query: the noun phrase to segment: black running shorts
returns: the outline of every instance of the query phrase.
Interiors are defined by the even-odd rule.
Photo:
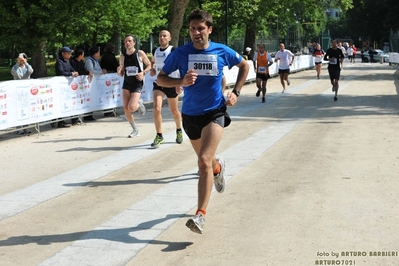
[[[175,87],[162,87],[157,84],[154,81],[153,85],[153,89],[154,91],[157,90],[162,91],[167,97],[168,98],[175,98],[179,95],[176,92],[176,91]]]
[[[193,116],[182,114],[183,127],[189,139],[194,140],[201,138],[201,133],[203,128],[207,126],[211,122],[216,123],[222,127],[226,127],[230,124],[231,120],[226,110],[227,110],[226,106],[216,109],[205,114],[197,116]]]

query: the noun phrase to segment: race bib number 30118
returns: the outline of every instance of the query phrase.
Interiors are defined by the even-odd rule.
[[[216,76],[218,73],[218,66],[217,55],[213,55],[211,54],[207,55],[203,54],[190,54],[189,56],[188,65],[188,69],[193,69],[195,73],[199,75],[208,76]]]

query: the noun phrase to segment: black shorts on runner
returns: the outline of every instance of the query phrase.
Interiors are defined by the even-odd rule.
[[[182,114],[182,118],[183,126],[185,132],[190,140],[196,140],[201,138],[201,133],[203,128],[212,122],[217,124],[222,127],[226,127],[230,124],[231,120],[226,110],[227,110],[226,106],[216,109],[205,114],[197,116],[193,116]]]
[[[322,63],[323,62],[315,62],[315,65],[318,65]]]
[[[330,80],[339,80],[340,78],[340,73],[341,69],[339,68],[337,69],[328,69],[329,74],[330,78]]]
[[[268,74],[260,73],[256,73],[256,79],[258,79],[258,78],[262,80],[267,81],[270,77],[270,75]]]
[[[123,84],[122,88],[128,90],[132,93],[141,93],[143,88],[143,83],[135,84],[130,83],[125,80],[123,83]]]
[[[122,88],[131,92],[129,93],[141,93],[142,91],[142,87],[130,88],[124,87]]]
[[[153,88],[154,92],[156,90],[162,91],[167,97],[168,98],[175,98],[179,95],[176,92],[176,91],[175,87],[164,87],[160,86],[154,82],[153,84]]]
[[[284,74],[285,73],[290,74],[290,69],[279,69],[279,73],[278,71],[279,74]]]

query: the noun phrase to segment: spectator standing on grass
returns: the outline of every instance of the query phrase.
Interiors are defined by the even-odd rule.
[[[26,79],[30,79],[30,76],[33,72],[34,71],[30,64],[28,64],[27,57],[28,56],[24,53],[20,53],[17,59],[17,63],[12,67],[11,71],[12,77],[13,75],[14,80]]]
[[[30,79],[30,75],[32,74],[34,70],[33,69],[27,61],[27,55],[24,53],[20,53],[17,59],[17,63],[12,67],[11,72],[12,75],[14,79],[15,80]],[[22,129],[18,131],[17,132],[18,135],[26,134],[30,134],[32,132],[28,129]]]

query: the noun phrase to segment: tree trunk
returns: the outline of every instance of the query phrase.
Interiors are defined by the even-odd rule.
[[[170,44],[176,47],[177,47],[179,42],[179,36],[181,28],[183,24],[183,21],[184,15],[189,3],[189,0],[173,0],[171,6],[171,12],[169,22],[168,29],[171,34],[172,39]]]
[[[120,54],[122,46],[121,34],[118,32],[117,32],[113,34],[112,40],[115,45],[115,52],[113,52],[117,55]]]
[[[34,71],[31,76],[32,78],[36,78],[47,77],[47,72],[46,61],[45,56],[43,52],[45,48],[45,42],[43,41],[36,45],[33,50],[32,55],[31,65]]]
[[[93,32],[92,41],[92,47],[93,47],[97,46],[98,32],[96,31]]]
[[[257,29],[257,26],[255,21],[248,21],[247,25],[246,23],[246,28],[244,45],[243,49],[244,51],[246,47],[250,47],[252,49],[251,51],[251,55],[253,55],[253,53],[256,49],[255,45]]]

